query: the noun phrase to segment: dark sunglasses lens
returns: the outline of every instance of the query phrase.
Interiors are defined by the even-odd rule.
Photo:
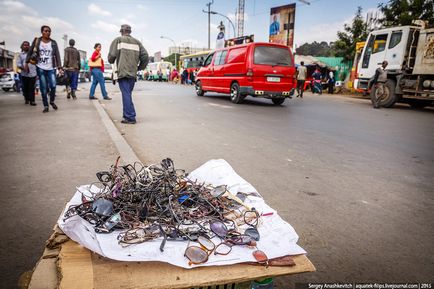
[[[267,262],[268,260],[268,258],[264,252],[260,250],[257,250],[252,253],[257,262],[262,263]]]
[[[207,249],[207,250],[212,251],[215,247],[214,243],[210,240],[202,236],[199,236],[198,238],[198,242],[204,247]]]
[[[244,234],[249,236],[256,241],[259,241],[260,239],[260,235],[257,229],[255,228],[249,228],[245,230]]]
[[[221,243],[221,244],[217,246],[214,252],[214,254],[219,255],[226,255],[230,253],[232,249],[233,248],[224,243]]]
[[[96,214],[104,216],[110,216],[113,212],[113,204],[111,201],[104,199],[99,199],[93,202],[92,209]]]
[[[213,222],[210,224],[210,228],[217,236],[222,237],[222,238],[226,236],[228,232],[228,230],[225,224],[221,222],[217,221],[219,222]]]
[[[208,254],[203,250],[200,248],[196,246],[190,246],[192,247],[188,247],[185,252],[185,256],[192,262],[196,264],[200,264],[206,262],[208,258]]]

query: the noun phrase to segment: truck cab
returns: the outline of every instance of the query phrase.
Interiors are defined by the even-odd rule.
[[[434,99],[434,29],[425,29],[424,27],[412,26],[400,26],[372,31],[369,35],[364,47],[359,61],[357,66],[356,87],[358,91],[368,91],[376,70],[385,59],[389,63],[386,69],[388,76],[385,93],[380,105],[384,107],[389,107],[393,106],[395,102],[404,102],[416,107],[422,107],[431,104]],[[375,93],[375,86],[371,92],[371,99]]]

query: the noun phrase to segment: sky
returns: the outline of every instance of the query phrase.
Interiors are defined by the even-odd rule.
[[[236,26],[235,15],[239,0],[46,0],[0,0],[0,42],[5,40],[7,50],[18,51],[23,40],[31,41],[40,34],[40,25],[49,25],[53,31],[51,37],[59,43],[60,48],[64,48],[64,42],[62,38],[65,34],[76,41],[75,47],[91,54],[95,43],[102,43],[102,54],[108,53],[111,41],[118,36],[121,24],[130,24],[132,28],[132,36],[140,40],[151,56],[160,50],[163,56],[167,56],[169,46],[173,46],[173,42],[179,46],[208,47],[208,15],[202,11],[207,9],[207,3],[212,2],[211,10],[227,16]],[[270,22],[270,8],[289,4],[296,3],[294,43],[296,47],[306,42],[335,41],[337,31],[342,30],[345,23],[350,23],[358,7],[362,7],[364,13],[376,10],[379,2],[387,2],[387,0],[308,0],[310,5],[294,0],[245,0],[244,35],[254,34],[256,42],[263,41],[268,43],[268,30]],[[226,38],[233,37],[233,29],[225,18],[219,15],[211,15],[211,48],[214,47],[220,21],[226,26]],[[168,37],[174,41],[169,40],[160,36]]]

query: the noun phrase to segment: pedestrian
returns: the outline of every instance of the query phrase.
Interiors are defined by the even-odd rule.
[[[189,84],[192,84],[192,86],[195,82],[194,70],[192,70],[194,69],[190,70],[189,76],[190,80],[189,78]]]
[[[335,79],[333,70],[330,70],[328,76],[327,82],[328,86],[328,92],[329,94],[333,94],[334,93]]]
[[[313,81],[313,89],[314,93],[317,93],[322,94],[322,76],[321,72],[319,68],[319,66],[317,66],[316,69],[312,75]]]
[[[69,80],[69,85],[67,85],[67,98],[70,99],[71,97],[76,100],[76,91],[78,86],[78,82],[79,72],[81,68],[80,58],[80,54],[78,50],[74,47],[75,43],[75,39],[69,39],[69,47],[65,48],[64,53],[64,65],[63,65]]]
[[[14,73],[14,80],[16,91],[16,92],[20,93],[21,91],[21,78],[19,73]]]
[[[381,100],[383,99],[385,92],[385,87],[384,89],[385,84],[387,81],[387,75],[386,68],[388,64],[389,63],[385,60],[384,60],[381,65],[381,66],[376,69],[375,73],[374,78],[370,83],[369,87],[371,90],[371,100],[374,108],[380,108]],[[375,86],[375,89],[372,89],[372,86]]]
[[[180,70],[182,70],[180,74],[181,74],[181,84],[186,84],[188,76],[188,72],[187,69],[183,68]]]
[[[300,61],[300,66],[298,66],[296,74],[297,80],[297,96],[295,97],[299,97],[303,98],[303,95],[306,77],[307,73],[307,69],[305,65],[304,67],[304,61]]]
[[[166,81],[169,82],[171,80],[170,75],[171,77],[171,73],[170,68],[167,68],[166,71]]]
[[[41,32],[42,36],[38,38],[35,38],[27,54],[26,63],[29,63],[35,61],[36,65],[36,69],[39,80],[40,89],[44,107],[43,113],[49,112],[49,103],[55,111],[59,108],[55,105],[56,88],[56,68],[60,71],[62,71],[60,55],[57,42],[51,38],[51,28],[45,24],[41,28]],[[48,103],[48,90],[50,95],[50,99]],[[34,56],[33,52],[36,52]]]
[[[158,69],[157,73],[158,77],[158,81],[161,82],[162,82],[162,78],[163,74],[161,70],[162,69]]]
[[[23,95],[25,100],[25,104],[29,104],[36,107],[35,98],[35,90],[36,74],[36,69],[35,65],[26,62],[27,55],[29,50],[30,44],[28,41],[23,41],[21,45],[21,52],[18,57],[17,62],[17,67],[21,69],[21,75],[22,87]]]
[[[179,79],[179,77],[178,72],[176,68],[174,68],[171,75],[172,82],[175,84],[177,84],[177,83]]]
[[[120,31],[121,35],[113,40],[111,44],[108,59],[109,63],[117,63],[118,79],[119,87],[122,93],[123,113],[123,120],[120,122],[127,124],[136,124],[136,113],[132,99],[132,93],[136,80],[136,76],[137,70],[141,70],[145,69],[148,62],[148,53],[140,41],[131,36],[131,26],[127,24],[122,24]]]
[[[89,66],[91,70],[92,78],[92,82],[90,90],[89,99],[96,100],[95,93],[96,87],[99,83],[101,89],[102,95],[105,100],[111,100],[111,98],[109,97],[105,87],[105,80],[103,75],[104,69],[104,64],[103,60],[101,56],[101,44],[97,42],[94,46],[94,51],[90,59]]]

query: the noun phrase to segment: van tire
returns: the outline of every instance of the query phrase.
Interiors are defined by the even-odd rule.
[[[278,105],[280,105],[284,103],[285,99],[286,98],[273,98],[272,100],[273,104]]]
[[[204,92],[202,88],[201,81],[197,81],[195,84],[196,92],[197,96],[203,96],[205,92]]]
[[[393,106],[396,102],[398,99],[398,97],[395,92],[396,83],[394,80],[388,79],[385,84],[384,86],[385,92],[385,97],[380,101],[379,106],[382,107],[389,108]],[[377,90],[375,86],[373,86],[371,90],[371,100],[374,105],[376,94],[376,90]]]
[[[3,88],[2,87],[3,91],[7,92],[11,89],[9,88]]]
[[[242,102],[243,98],[240,93],[240,87],[238,83],[236,82],[235,82],[231,84],[230,93],[231,93],[230,96],[232,102],[238,104],[239,104]]]

